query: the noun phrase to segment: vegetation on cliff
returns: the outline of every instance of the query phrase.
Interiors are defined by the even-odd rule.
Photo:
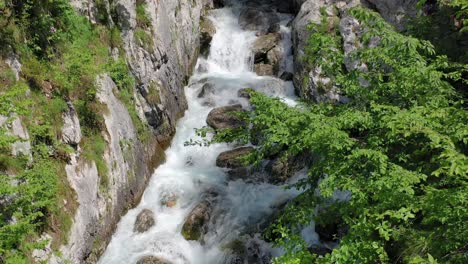
[[[96,97],[97,89],[95,81],[98,75],[108,72],[121,92],[117,94],[129,108],[136,127],[143,133],[144,127],[134,109],[133,95],[134,81],[123,58],[114,60],[110,55],[110,48],[121,48],[122,42],[119,29],[105,25],[93,25],[84,17],[77,15],[67,0],[44,1],[38,0],[24,0],[20,1],[2,0],[0,4],[0,53],[2,60],[0,67],[0,115],[8,118],[0,132],[0,263],[31,263],[30,253],[35,248],[43,247],[48,241],[37,242],[40,234],[46,231],[52,234],[52,246],[55,250],[66,241],[76,206],[73,190],[69,187],[64,168],[69,160],[69,154],[75,151],[74,147],[63,143],[61,139],[61,130],[63,123],[62,113],[69,111],[69,102],[73,105],[79,116],[83,137],[80,144],[82,157],[96,163],[101,180],[101,187],[105,190],[107,183],[107,166],[103,159],[106,143],[103,136],[105,129],[103,116],[104,106],[99,103]],[[19,117],[29,132],[32,156],[12,154],[12,143],[22,141],[6,129],[16,117]],[[3,62],[3,58],[17,54],[23,63],[20,79],[16,80],[12,71]]]

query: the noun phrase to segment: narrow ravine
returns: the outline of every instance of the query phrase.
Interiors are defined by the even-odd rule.
[[[238,90],[248,87],[282,98],[290,104],[294,104],[294,88],[291,81],[283,81],[278,78],[257,76],[253,71],[253,59],[251,47],[256,38],[255,32],[242,30],[237,22],[241,6],[235,5],[211,11],[209,17],[214,23],[216,28],[208,58],[200,58],[196,67],[196,71],[185,90],[189,106],[183,118],[179,120],[176,134],[170,147],[166,152],[166,162],[155,171],[139,205],[127,213],[122,219],[106,251],[99,262],[103,264],[118,263],[134,263],[146,256],[155,256],[173,263],[207,264],[212,263],[234,263],[233,250],[228,246],[241,237],[249,242],[256,252],[255,259],[248,263],[269,263],[270,258],[281,253],[276,249],[272,249],[271,245],[259,239],[258,226],[267,224],[278,207],[298,194],[298,190],[287,190],[282,186],[265,183],[253,183],[241,180],[229,181],[224,170],[216,166],[216,159],[219,154],[234,147],[227,144],[214,144],[208,147],[200,146],[184,146],[189,139],[197,139],[194,129],[206,126],[207,115],[213,108],[240,103],[245,108],[249,108],[247,99],[238,97]],[[206,233],[200,241],[186,241],[181,233],[182,228],[189,214],[201,202],[208,200],[208,204],[211,208]],[[286,26],[293,16],[280,14],[283,58],[280,71],[292,71],[292,62],[290,29]],[[154,225],[145,232],[139,233],[134,231],[135,217],[145,209],[149,209],[154,214]],[[200,96],[201,91],[206,83],[210,83],[212,88]],[[293,181],[303,176],[305,172],[300,172],[289,181]]]

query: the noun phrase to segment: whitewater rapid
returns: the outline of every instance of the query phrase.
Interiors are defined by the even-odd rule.
[[[298,195],[300,191],[264,183],[254,184],[241,181],[228,181],[224,169],[215,166],[216,157],[222,152],[235,147],[227,144],[213,144],[208,147],[196,146],[185,146],[185,142],[191,139],[197,139],[194,129],[206,126],[206,117],[212,108],[237,103],[247,107],[249,102],[237,96],[238,89],[249,87],[283,99],[290,104],[295,104],[294,89],[292,82],[286,82],[270,77],[260,77],[252,72],[253,62],[250,46],[256,38],[255,33],[241,30],[238,24],[239,7],[228,7],[210,11],[210,19],[214,22],[217,31],[213,38],[208,58],[199,58],[195,72],[185,90],[188,103],[188,109],[178,123],[172,143],[166,152],[166,162],[155,171],[139,205],[130,211],[122,218],[112,239],[99,263],[103,264],[122,263],[135,263],[144,256],[157,256],[176,264],[188,263],[195,264],[225,263],[229,253],[222,247],[247,232],[250,226],[267,221],[278,206]],[[219,194],[208,230],[203,243],[196,241],[186,241],[181,234],[182,227],[187,216],[200,201],[206,190],[215,190]],[[282,70],[292,71],[292,59],[290,29],[285,26],[291,17],[282,14],[281,32],[283,36],[281,45],[285,55],[282,64]],[[143,209],[150,209],[154,214],[156,224],[145,233],[135,233],[133,229],[136,217]],[[207,98],[198,98],[201,88],[207,81],[214,85],[214,92]],[[273,255],[281,254],[280,250],[272,249],[269,244],[258,239],[259,244],[263,250]],[[177,204],[170,209],[160,202],[168,196],[177,197]],[[291,180],[296,180],[304,175],[302,171]]]

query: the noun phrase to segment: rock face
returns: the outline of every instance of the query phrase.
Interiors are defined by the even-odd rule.
[[[395,26],[397,29],[402,30],[409,18],[415,16],[417,13],[417,6],[418,0],[366,0],[372,8],[376,9],[386,21]]]
[[[138,260],[136,264],[171,264],[170,262],[162,258],[154,256],[146,256]]]
[[[167,145],[175,130],[176,120],[182,116],[187,106],[183,88],[192,71],[199,53],[200,30],[200,19],[207,8],[222,4],[222,1],[202,0],[145,0],[146,11],[150,24],[143,29],[137,24],[136,5],[135,1],[124,0],[104,1],[104,6],[108,9],[110,23],[121,28],[124,50],[113,49],[112,53],[114,57],[125,53],[125,59],[137,81],[134,97],[139,118],[150,126],[152,135],[143,145],[140,141],[127,108],[117,98],[118,90],[112,80],[106,75],[100,76],[96,82],[99,87],[98,100],[108,108],[104,115],[105,127],[103,135],[107,144],[103,159],[108,169],[107,175],[99,175],[95,162],[88,162],[82,157],[79,146],[71,156],[69,163],[66,167],[67,177],[76,194],[78,208],[74,216],[67,245],[62,246],[63,257],[52,257],[49,262],[91,263],[95,262],[109,241],[119,219],[122,214],[139,200],[153,169],[164,160],[163,147]],[[78,118],[70,106],[63,116],[64,124],[62,131],[62,141],[75,147],[80,143],[81,137]],[[71,3],[77,11],[94,22],[97,13],[96,0],[72,0]],[[137,30],[144,30],[153,43],[143,43],[134,35]],[[203,31],[212,35],[212,31]],[[109,182],[104,187],[102,182]]]
[[[68,110],[62,114],[63,121],[62,134],[62,139],[64,143],[74,146],[76,146],[80,143],[82,135],[81,133],[81,129],[78,116],[74,107],[72,103],[68,101]]]
[[[336,87],[332,86],[332,81],[328,76],[324,76],[322,69],[316,65],[308,65],[300,58],[304,56],[304,49],[310,36],[311,32],[308,28],[309,23],[320,24],[322,16],[321,9],[331,18],[335,20],[339,20],[334,8],[336,6],[339,12],[348,8],[358,5],[360,1],[358,0],[337,1],[321,0],[308,0],[303,2],[299,12],[293,22],[293,43],[295,52],[294,55],[294,61],[295,75],[293,80],[298,94],[305,99],[319,102],[328,101],[345,103],[349,100],[340,94]]]
[[[206,57],[207,56],[208,56],[211,45],[211,43],[212,39],[216,32],[216,29],[212,21],[208,18],[203,18],[200,25],[201,29],[200,40],[200,53]]]
[[[207,124],[217,130],[220,129],[233,128],[237,128],[244,125],[244,123],[239,117],[235,115],[236,112],[240,112],[244,111],[241,104],[235,104],[237,105],[232,105],[213,109],[208,115],[207,120]]]
[[[145,232],[151,228],[155,223],[154,215],[152,211],[148,209],[143,209],[138,215],[135,222],[133,231],[138,233],[142,233]]]

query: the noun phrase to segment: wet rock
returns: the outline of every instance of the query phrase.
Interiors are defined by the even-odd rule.
[[[155,223],[154,215],[152,211],[148,209],[143,209],[138,215],[135,222],[133,231],[138,233],[142,233],[148,231]]]
[[[63,121],[62,134],[62,139],[64,143],[74,146],[78,145],[80,143],[82,135],[81,134],[81,130],[78,116],[74,107],[72,103],[68,101],[68,110],[62,114]]]
[[[289,72],[283,72],[280,77],[280,79],[284,80],[285,81],[292,81],[294,77],[293,73]]]
[[[208,232],[207,228],[209,221],[211,217],[213,198],[218,194],[215,192],[208,192],[205,197],[189,214],[182,228],[182,233],[183,237],[187,240],[202,240],[203,236]]]
[[[208,66],[206,62],[207,61],[201,61],[199,65],[197,66],[196,71],[196,72],[200,74],[207,73],[208,71]]]
[[[250,97],[250,92],[254,90],[250,88],[243,88],[239,90],[237,94],[239,96],[237,97],[243,98],[250,99],[251,95]]]
[[[136,264],[170,264],[172,263],[160,257],[152,256],[146,256],[138,260]]]
[[[208,56],[211,44],[212,39],[216,32],[216,29],[212,21],[208,18],[203,18],[200,23],[200,52],[204,57]]]
[[[255,264],[269,264],[271,260],[271,256],[266,249],[262,244],[263,242],[256,237],[246,236],[248,237],[241,238],[234,240],[223,247],[225,251],[229,251],[230,253],[225,262],[225,263],[232,264],[257,263]]]
[[[267,53],[275,47],[276,47],[281,39],[281,35],[278,33],[272,33],[258,37],[252,45],[252,52],[254,53],[255,59],[254,59],[256,63],[261,62],[265,62],[267,59]]]
[[[254,69],[255,73],[259,76],[273,76],[274,74],[274,70],[272,65],[260,63],[261,64],[256,64],[254,65]]]
[[[217,130],[220,129],[233,128],[237,128],[246,124],[237,116],[236,117],[236,112],[240,112],[245,111],[239,103],[234,105],[226,106],[213,109],[208,115],[206,122],[210,126]]]
[[[178,200],[178,196],[175,194],[167,194],[169,195],[164,195],[161,199],[160,203],[162,203],[160,204],[169,208],[172,208],[176,206]]]
[[[281,59],[283,55],[281,49],[278,47],[276,47],[267,52],[267,63],[272,66],[274,75],[278,75]]]
[[[276,0],[275,1],[275,7],[276,7],[278,12],[283,13],[293,13],[295,12],[294,5],[294,1]]]
[[[328,254],[332,252],[332,249],[328,248],[329,247],[319,246],[315,246],[308,248],[308,250],[311,254],[315,254],[321,256]]]
[[[294,156],[285,157],[283,156],[277,157],[272,160],[266,165],[265,169],[268,174],[269,172],[269,182],[275,184],[279,184],[283,183],[293,176],[300,170],[309,165],[312,161],[312,157],[309,153],[304,153]]]
[[[216,160],[216,164],[218,167],[229,168],[233,169],[236,168],[244,167],[244,165],[241,159],[241,158],[246,156],[246,155],[250,154],[254,151],[254,147],[242,147],[223,152],[218,156]]]
[[[207,83],[203,85],[197,97],[200,98],[206,97],[207,95],[212,94],[213,94],[215,90],[214,85],[210,83]]]
[[[214,8],[223,8],[225,5],[224,0],[213,0],[213,4]]]
[[[278,16],[275,12],[271,12],[270,10],[264,10],[260,8],[246,8],[241,11],[239,18],[239,24],[242,29],[246,30],[257,31],[261,34],[264,34],[274,32],[278,32],[280,28],[279,24],[280,20]]]

